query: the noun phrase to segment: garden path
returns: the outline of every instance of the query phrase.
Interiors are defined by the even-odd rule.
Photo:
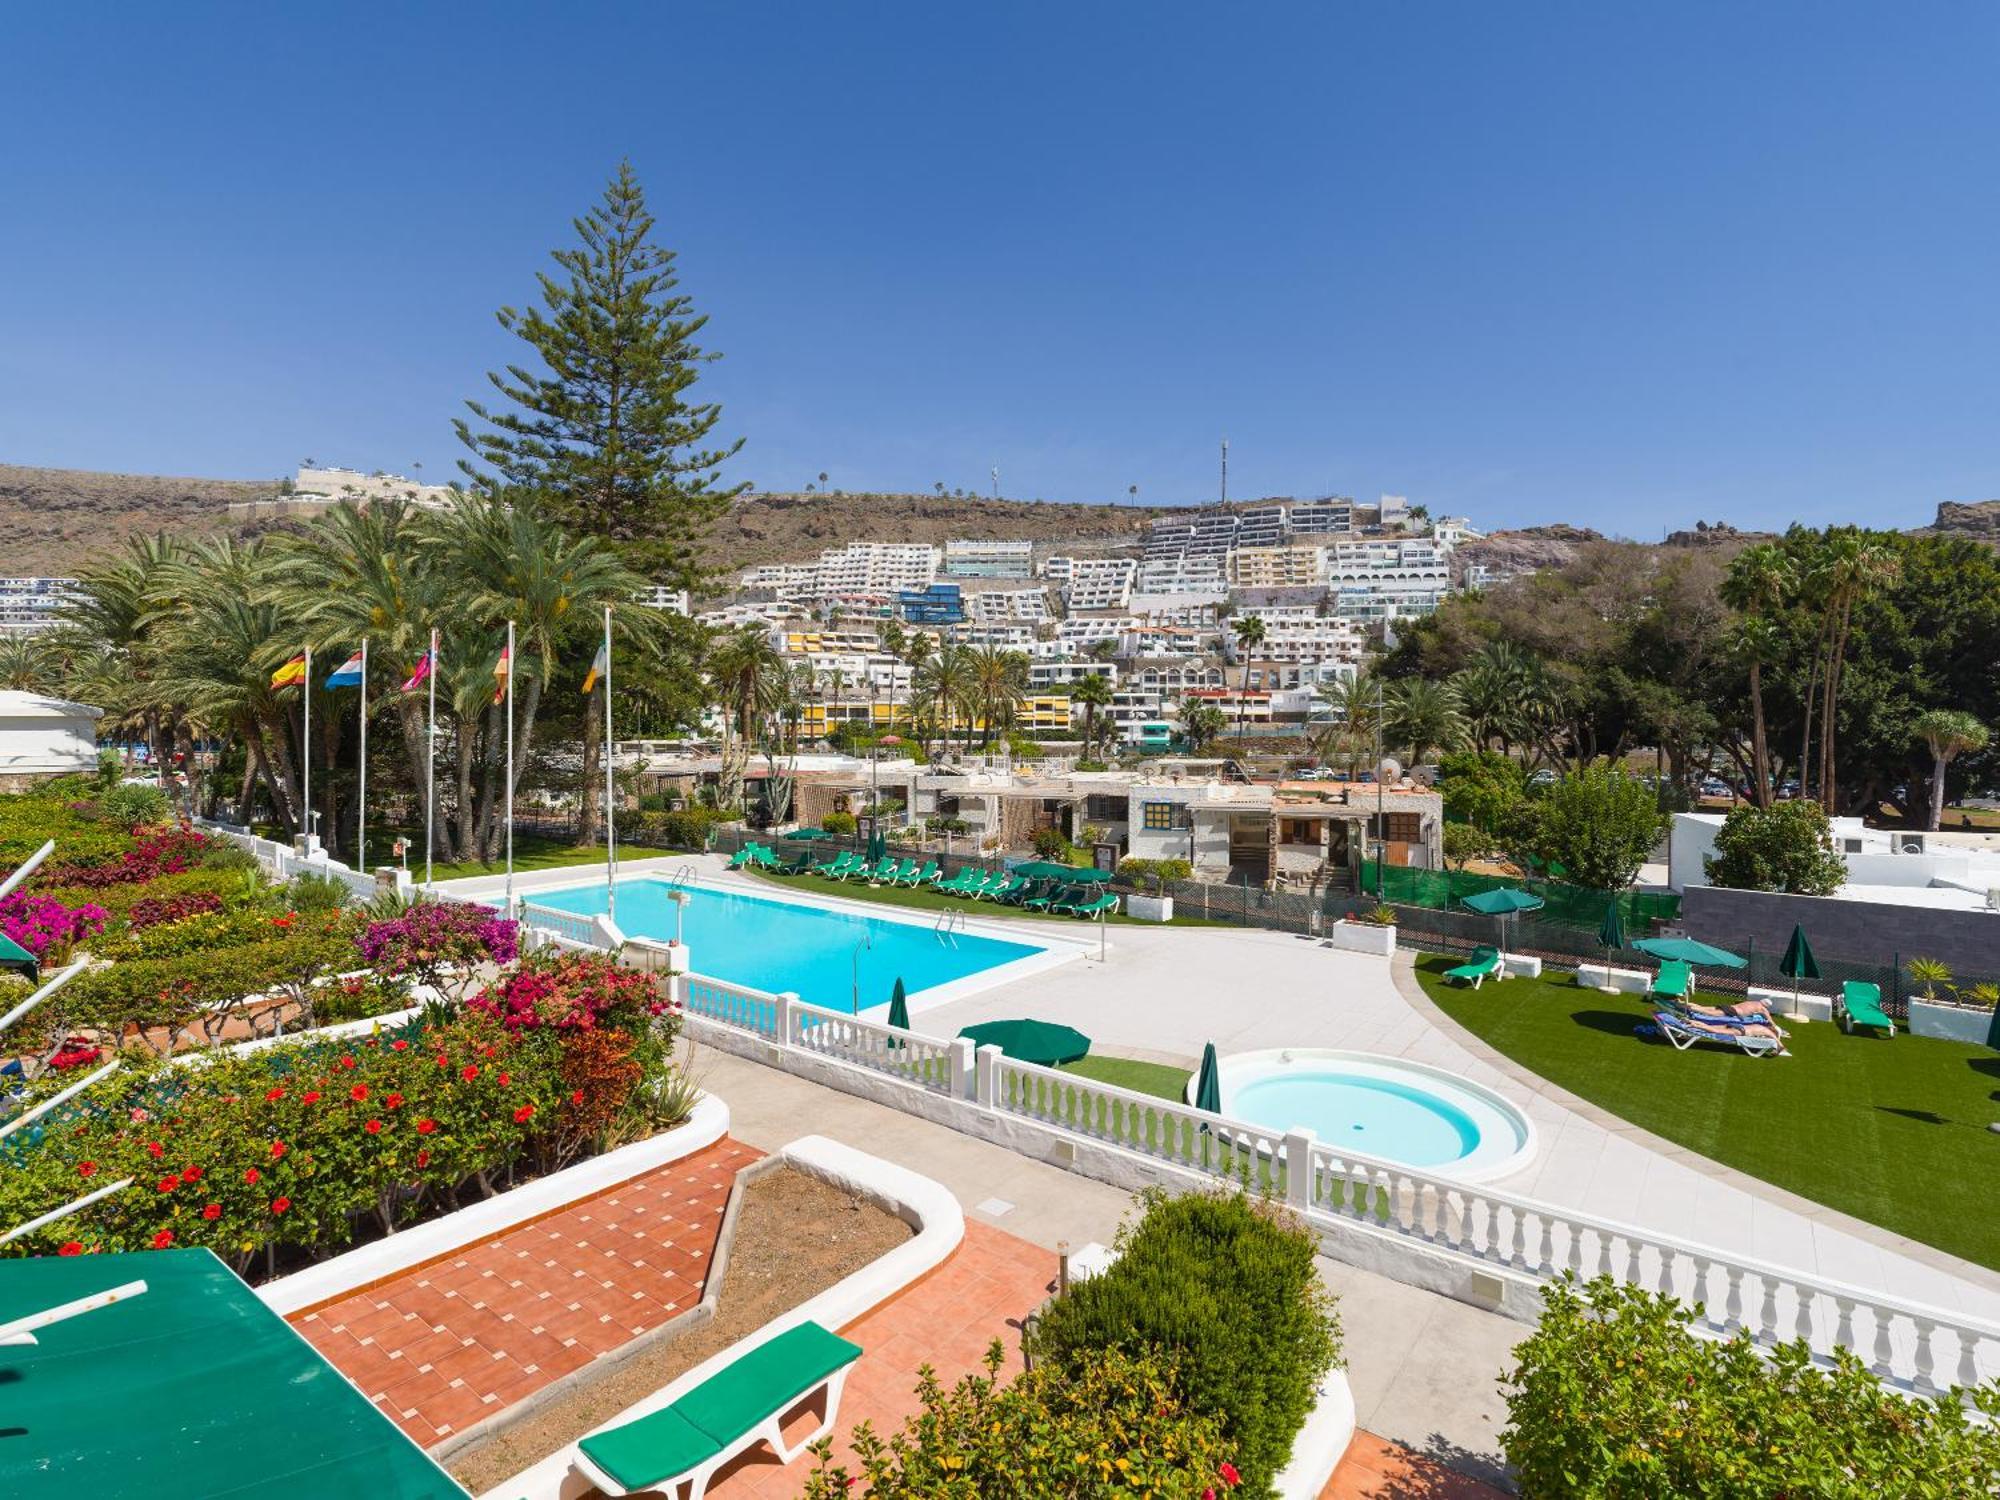
[[[295,1328],[421,1446],[430,1447],[479,1423],[693,1306],[700,1300],[727,1197],[736,1174],[763,1153],[726,1137],[702,1151],[291,1319]]]

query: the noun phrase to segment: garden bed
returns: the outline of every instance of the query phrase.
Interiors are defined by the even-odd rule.
[[[475,1496],[558,1451],[695,1366],[911,1239],[911,1229],[903,1220],[842,1187],[791,1167],[781,1167],[744,1183],[728,1257],[711,1320],[677,1337],[667,1337],[598,1374],[591,1366],[577,1382],[543,1400],[504,1429],[453,1458],[448,1467]]]

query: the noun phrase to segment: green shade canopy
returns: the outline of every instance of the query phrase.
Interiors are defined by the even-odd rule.
[[[866,856],[870,861],[879,862],[886,854],[886,837],[879,831],[872,832],[867,843]]]
[[[1201,1063],[1193,1101],[1196,1108],[1213,1113],[1220,1113],[1221,1108],[1218,1061],[1214,1043],[1206,1044]]]
[[[1598,942],[1606,948],[1617,949],[1626,946],[1619,903],[1614,898],[1608,905],[1598,936]]]
[[[1050,1067],[1074,1061],[1087,1055],[1091,1044],[1089,1038],[1073,1028],[1059,1024],[1027,1019],[1010,1019],[977,1024],[961,1029],[959,1036],[973,1040],[977,1046],[999,1045],[1008,1058]]]
[[[0,933],[0,968],[12,968],[20,970],[33,982],[39,981],[39,964],[35,956],[12,939]]]
[[[0,1391],[5,1391],[5,1417],[0,1423],[0,1492],[10,1496],[87,1496],[94,1500],[200,1500],[218,1495],[282,1497],[286,1500],[465,1500],[463,1490],[208,1250],[15,1259],[0,1262],[0,1321],[10,1320],[142,1280],[147,1291],[38,1330],[36,1345],[0,1347]]]
[[[1035,861],[1013,866],[1012,874],[1040,879],[1063,879],[1078,884],[1104,882],[1112,879],[1112,873],[1091,867],[1082,867],[1049,862]]]
[[[1747,967],[1747,959],[1688,937],[1642,939],[1631,945],[1636,949],[1662,959],[1682,961],[1697,966],[1724,967],[1739,969]]]
[[[1821,977],[1821,972],[1802,926],[1795,923],[1794,931],[1780,965],[1780,971],[1784,976],[1799,979],[1817,979]]]
[[[1514,888],[1502,887],[1463,897],[1461,904],[1474,911],[1491,916],[1503,916],[1515,913],[1540,909],[1546,903],[1540,898]]]
[[[799,828],[781,837],[793,840],[810,841],[824,840],[833,837],[827,830],[817,827]]]
[[[890,1026],[906,1030],[910,1028],[905,985],[900,975],[895,981],[889,1006],[888,1022]]]

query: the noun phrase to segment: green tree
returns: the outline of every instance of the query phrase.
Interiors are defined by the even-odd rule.
[[[1747,666],[1752,722],[1752,799],[1760,806],[1768,806],[1773,796],[1761,668],[1776,656],[1780,640],[1772,618],[1786,604],[1796,581],[1796,568],[1782,547],[1773,543],[1761,543],[1745,549],[1733,559],[1720,591],[1723,601],[1742,613],[1734,638],[1735,649]]]
[[[1499,835],[1527,798],[1527,773],[1518,761],[1498,752],[1479,750],[1446,754],[1439,759],[1437,786],[1447,812],[1482,830],[1489,839]]]
[[[1845,862],[1832,845],[1829,818],[1818,803],[1802,800],[1778,801],[1768,808],[1736,807],[1725,818],[1715,840],[1715,854],[1703,858],[1709,882],[1722,887],[1812,895],[1832,895],[1846,880]]]
[[[1410,677],[1391,685],[1384,707],[1385,733],[1390,744],[1407,750],[1411,766],[1422,763],[1432,750],[1455,750],[1468,741],[1466,723],[1457,691],[1450,683]]]
[[[1483,830],[1471,823],[1446,823],[1442,831],[1442,850],[1445,863],[1450,870],[1461,873],[1471,861],[1484,857],[1489,851],[1491,844],[1489,837]]]
[[[1251,653],[1266,640],[1268,632],[1264,619],[1257,615],[1246,615],[1236,620],[1232,626],[1232,633],[1242,660],[1242,695],[1239,699],[1238,727],[1241,734],[1247,704],[1251,666]]]
[[[1562,864],[1574,882],[1595,890],[1616,891],[1627,887],[1665,831],[1666,820],[1658,809],[1653,790],[1607,762],[1598,762],[1564,776],[1538,801],[1533,840],[1535,851],[1543,860]]]
[[[1075,682],[1069,691],[1072,702],[1083,706],[1085,715],[1085,745],[1088,751],[1099,745],[1099,712],[1111,703],[1113,695],[1112,681],[1102,674],[1092,673]]]
[[[973,651],[970,662],[973,693],[976,697],[989,745],[1012,727],[1027,691],[1029,661],[1023,653],[986,645]]]
[[[1913,727],[1917,737],[1927,745],[1933,758],[1927,828],[1939,829],[1945,800],[1947,767],[1961,753],[1981,751],[1989,741],[1989,730],[1974,716],[1959,710],[1933,709],[1919,716]]]
[[[1180,709],[1179,732],[1189,754],[1198,758],[1208,754],[1227,727],[1226,715],[1212,704],[1204,700],[1190,696],[1182,700]]]

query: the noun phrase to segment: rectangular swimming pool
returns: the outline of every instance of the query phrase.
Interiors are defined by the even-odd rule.
[[[885,1006],[898,977],[911,995],[1049,952],[1044,947],[962,932],[942,937],[927,924],[879,919],[856,913],[696,885],[680,887],[690,897],[678,929],[695,973],[769,992],[793,992],[808,1003],[845,1011]],[[676,909],[665,880],[620,880],[616,895],[616,921],[625,933],[665,941],[676,937]],[[590,916],[607,912],[607,887],[598,885],[527,894],[531,905]]]

